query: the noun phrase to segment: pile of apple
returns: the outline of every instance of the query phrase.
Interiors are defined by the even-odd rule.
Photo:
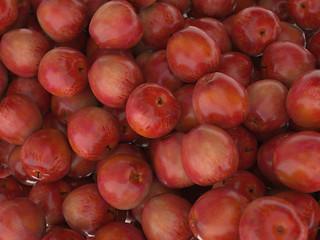
[[[53,0],[0,0],[0,240],[239,240],[316,240],[320,238],[320,93],[320,0]]]

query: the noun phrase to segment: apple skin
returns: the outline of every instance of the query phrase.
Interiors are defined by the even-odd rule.
[[[73,230],[61,227],[57,227],[55,228],[44,236],[41,240],[57,240],[62,239],[79,240],[84,240],[83,236],[82,236],[74,231]]]
[[[244,87],[248,87],[251,82],[252,77],[254,69],[254,66],[252,60],[246,55],[242,53],[238,52],[232,52],[231,51],[224,53],[221,57],[221,61],[217,70],[217,72],[220,72],[228,75],[232,77],[236,80],[240,82]]]
[[[73,187],[65,181],[61,180],[60,181],[47,183],[39,182],[35,183],[30,192],[28,198],[35,203],[40,207],[45,217],[47,225],[52,226],[64,223],[65,222],[64,217],[62,213],[62,204],[67,195],[73,190]]]
[[[249,202],[249,200],[237,190],[228,187],[226,188],[220,188],[209,190],[198,198],[191,208],[189,215],[189,224],[193,233],[198,239],[209,240],[214,239],[218,240],[231,239],[239,239],[239,226],[240,218]]]
[[[304,32],[300,28],[293,24],[288,22],[282,21],[280,21],[281,31],[277,41],[290,41],[297,44],[301,45],[305,47],[306,45],[306,37]]]
[[[249,203],[241,216],[239,229],[240,235],[240,239],[252,240],[273,239],[286,239],[307,240],[308,234],[308,229],[305,221],[298,211],[296,207],[287,201],[276,197],[268,196],[263,196]]]
[[[292,121],[297,125],[301,127],[308,128],[319,129],[320,119],[319,113],[320,111],[319,104],[320,100],[318,96],[320,92],[320,69],[309,71],[299,76],[290,89],[286,101],[286,107],[289,115]]]
[[[181,115],[181,109],[179,104],[170,90],[156,83],[143,83],[133,90],[128,99],[126,106],[126,117],[129,125],[135,132],[144,137],[151,138],[155,138],[163,136],[172,131],[176,125]]]
[[[63,97],[70,97],[83,91],[87,87],[88,83],[88,79],[87,74],[89,66],[88,67],[88,62],[84,54],[77,50],[67,47],[58,47],[51,50],[45,54],[41,60],[39,67],[38,74],[38,78],[41,85],[50,93],[56,96]]]
[[[121,210],[128,210],[137,206],[148,193],[151,187],[153,178],[152,170],[146,161],[138,157],[123,154],[121,155],[116,155],[112,157],[101,166],[98,172],[98,176],[97,180],[99,191],[104,200],[114,207]]]
[[[119,0],[121,1],[110,1],[103,4],[95,13],[91,19],[89,26],[89,33],[91,37],[97,44],[100,48],[115,49],[126,49],[130,48],[134,46],[141,40],[143,33],[143,27],[141,19],[139,18],[134,9],[127,1]]]
[[[235,46],[241,51],[251,56],[261,55],[267,46],[278,39],[281,29],[280,25],[280,21],[277,15],[273,12],[263,7],[257,6],[252,6],[247,8],[246,8],[237,13],[233,21],[231,31],[231,38]]]
[[[280,198],[285,200],[293,204],[297,209],[299,213],[303,216],[306,221],[308,228],[308,240],[315,240],[317,235],[318,231],[317,227],[319,226],[320,218],[320,207],[317,201],[309,194],[297,192],[295,191],[288,190],[286,191],[282,191],[273,195],[272,196]]]
[[[184,13],[190,8],[191,4],[191,0],[157,0],[160,2],[167,3],[171,4],[179,9],[182,14]]]
[[[199,122],[211,124],[227,129],[236,127],[246,120],[249,110],[249,97],[247,91],[242,84],[224,73],[216,72],[215,73],[207,74],[200,78],[195,85],[192,97],[192,103],[195,115]]]
[[[145,238],[141,230],[138,229],[130,224],[122,222],[111,222],[103,226],[97,231],[94,239],[97,240],[103,240],[107,239],[112,240],[120,240],[118,239],[125,240],[145,240]]]
[[[72,151],[69,144],[67,139],[63,132],[56,129],[40,129],[27,138],[21,149],[21,162],[26,173],[33,179],[38,181],[49,182],[56,181],[62,179],[66,175],[70,168],[71,161],[72,155]]]
[[[236,173],[222,181],[217,183],[213,185],[213,189],[215,189],[221,187],[230,187],[235,189],[242,193],[249,201],[251,201],[260,197],[264,196],[266,193],[266,188],[263,182],[259,177],[248,171],[240,170],[239,169]]]
[[[50,104],[51,94],[44,89],[41,85],[36,77],[31,78],[27,78],[17,77],[12,80],[11,80],[6,92],[6,95],[17,94],[21,94],[26,96],[33,100],[38,106],[40,111],[41,111],[42,115],[46,114],[49,110],[50,108]]]
[[[41,27],[49,37],[55,41],[60,42],[66,42],[71,40],[77,36],[82,30],[87,25],[88,9],[85,3],[81,0],[42,0],[38,6],[36,13],[38,21]],[[53,18],[56,21],[52,21]]]
[[[307,45],[307,49],[315,56],[317,63],[317,68],[319,68],[320,66],[320,31],[316,31],[315,33],[311,35],[308,41]]]
[[[68,194],[63,202],[62,207],[62,212],[65,219],[68,225],[75,231],[81,234],[86,236],[90,236],[94,235],[97,230],[104,225],[114,220],[116,216],[116,210],[106,202],[103,199],[99,193],[98,189],[97,184],[93,183],[91,184],[86,184],[82,186],[78,187]]]
[[[69,176],[76,179],[81,178],[90,177],[88,176],[92,175],[96,168],[97,162],[95,161],[90,161],[83,158],[74,153],[73,156],[71,163],[70,169],[68,173],[66,174]]]
[[[244,120],[243,125],[251,131],[255,133],[271,132],[282,127],[286,125],[290,119],[286,107],[286,99],[288,94],[288,90],[284,84],[279,81],[272,79],[264,79],[253,83],[247,87],[247,91],[249,96],[250,102],[250,110],[245,121]]]
[[[306,0],[308,1],[302,0],[287,0],[286,8],[289,15],[296,24],[304,29],[309,30],[313,30],[317,29],[320,25],[320,5],[319,1],[315,0]]]
[[[84,107],[72,114],[68,122],[67,129],[68,139],[73,150],[77,154],[81,157],[90,160],[98,160],[104,156],[118,145],[120,137],[119,128],[118,124],[115,118],[106,110],[102,108],[93,106],[87,106],[89,107]]]
[[[8,200],[0,203],[0,225],[1,233],[0,240],[14,240],[18,239],[25,240],[40,240],[44,236],[45,232],[45,226],[46,222],[43,214],[40,208],[34,203],[30,200],[26,198],[17,198],[13,200]]]
[[[181,159],[183,167],[188,177],[195,183],[202,186],[210,185],[223,180],[237,171],[239,160],[239,156],[237,147],[234,141],[228,133],[222,129],[213,125],[205,124],[201,124],[191,130],[183,136],[181,146]]]
[[[320,170],[319,160],[318,156],[320,148],[320,133],[312,131],[302,131],[291,135],[284,140],[275,150],[273,157],[273,167],[278,179],[285,185],[291,189],[305,193],[312,193],[320,190],[320,177],[318,173]]]
[[[271,44],[266,48],[262,57],[261,62],[262,77],[266,79],[274,79],[278,80],[283,83],[289,88],[300,75],[308,71],[316,68],[316,59],[307,49],[300,45],[287,41],[278,41]]]
[[[3,95],[7,88],[9,79],[8,72],[7,70],[1,62],[0,63],[0,98]]]
[[[181,162],[181,143],[184,133],[180,132],[174,132],[174,133],[167,135],[161,139],[156,145],[153,159],[153,163],[154,171],[159,180],[166,186],[172,188],[183,188],[188,187],[194,184],[189,178],[186,174]]]
[[[169,38],[172,34],[183,27],[184,20],[182,15],[180,11],[174,6],[170,4],[158,2],[153,4],[149,7],[141,10],[139,16],[143,24],[144,32],[142,38],[143,43],[147,46],[155,50],[165,49]]]
[[[67,125],[63,123],[50,111],[51,112],[49,112],[43,116],[43,128],[52,128],[57,129],[64,133],[67,137]]]
[[[174,94],[175,97],[179,103],[181,108],[181,115],[177,124],[175,127],[175,130],[187,133],[189,131],[194,127],[200,124],[195,115],[192,104],[192,97],[194,89],[195,84],[185,84],[175,91]]]
[[[125,107],[126,102],[129,96],[134,89],[143,82],[143,76],[141,71],[137,64],[132,60],[126,57],[118,55],[107,55],[99,58],[93,63],[88,73],[88,77],[90,86],[92,91],[96,97],[101,103],[110,107],[117,108],[121,108]]]
[[[286,0],[258,0],[257,3],[258,6],[261,6],[266,8],[276,13],[276,14],[279,18],[282,21],[286,21],[290,20],[290,17],[286,8]]]
[[[21,77],[33,77],[37,75],[40,62],[45,53],[50,49],[49,43],[44,36],[42,36],[38,31],[23,28],[8,31],[1,37],[0,52],[0,56],[2,63],[6,66],[8,70]]]
[[[19,13],[18,10],[18,4],[16,0],[3,0],[5,1],[1,1],[0,6],[1,11],[0,20],[0,35],[1,35],[10,29],[16,22],[18,18]]]
[[[37,105],[28,97],[18,94],[13,94],[3,98],[0,104],[0,126],[1,124],[0,133],[0,139],[18,145],[22,145],[29,136],[34,132],[41,128],[43,120],[41,113]]]
[[[199,28],[192,26],[188,26],[176,32],[169,38],[167,46],[167,58],[169,67],[173,73],[175,75],[183,81],[191,83],[195,82],[201,77],[205,74],[212,72],[216,70],[220,62],[221,56],[221,51],[216,41],[211,37],[203,30]],[[197,51],[190,51],[190,49],[197,49]]]
[[[195,10],[200,13],[206,16],[208,16],[214,18],[222,18],[226,17],[232,13],[236,5],[237,1],[235,0],[192,0],[192,4]]]
[[[189,226],[188,221],[188,215],[192,205],[188,201],[181,197],[177,195],[170,193],[164,193],[155,196],[150,199],[146,204],[143,210],[141,218],[141,222],[142,228],[148,240],[156,240],[160,239],[173,240],[179,239],[184,240],[189,240],[193,235]]]

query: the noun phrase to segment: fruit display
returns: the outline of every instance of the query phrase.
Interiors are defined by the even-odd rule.
[[[0,0],[0,240],[320,240],[320,0]]]

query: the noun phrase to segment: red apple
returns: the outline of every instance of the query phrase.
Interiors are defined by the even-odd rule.
[[[191,5],[191,0],[158,0],[158,2],[162,2],[171,4],[179,9],[182,14],[186,12],[187,12],[187,9],[188,11]]]
[[[6,90],[6,89],[8,85],[9,78],[8,76],[8,72],[6,68],[5,68],[1,62],[0,63],[0,98],[3,95]]]
[[[238,0],[192,0],[192,3],[195,10],[207,16],[214,18],[221,18],[226,17],[232,13],[236,5],[237,1]]]
[[[277,15],[281,21],[286,21],[290,20],[290,17],[287,10],[287,4],[286,6],[287,1],[285,0],[258,0],[257,3],[258,6],[261,6],[266,8],[272,11],[277,14]]]
[[[1,1],[0,6],[1,11],[0,18],[0,35],[1,35],[10,29],[16,22],[18,18],[18,4],[16,0],[3,0],[5,1]]]
[[[62,239],[79,240],[84,240],[83,236],[82,236],[74,231],[70,229],[60,227],[56,227],[56,228],[45,235],[41,240],[55,240]]]
[[[307,240],[308,232],[307,226],[305,221],[298,211],[296,207],[287,201],[276,197],[264,196],[266,197],[261,197],[249,203],[242,215],[240,221],[239,231],[240,233],[240,239],[252,240],[273,239],[284,239]]]
[[[77,36],[87,24],[88,19],[88,8],[83,0],[42,0],[38,6],[36,13],[39,23],[41,27],[49,37],[55,41],[60,42],[66,42],[71,40]]]
[[[306,37],[304,32],[300,28],[293,24],[288,22],[282,21],[280,21],[281,31],[277,41],[288,41],[304,46],[306,45]]]

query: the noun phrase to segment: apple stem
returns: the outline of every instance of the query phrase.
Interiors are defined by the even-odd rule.
[[[306,7],[303,3],[300,3],[299,6],[303,9],[307,8]]]
[[[37,174],[37,178],[40,178],[40,172],[38,170]]]
[[[278,232],[282,232],[283,231],[283,227],[282,226],[278,226],[277,229]]]
[[[83,67],[79,67],[79,70],[80,72],[84,70],[84,68]]]
[[[108,144],[106,147],[106,148],[111,151],[112,150]]]
[[[163,104],[162,98],[160,96],[158,99],[158,104],[161,105]]]

